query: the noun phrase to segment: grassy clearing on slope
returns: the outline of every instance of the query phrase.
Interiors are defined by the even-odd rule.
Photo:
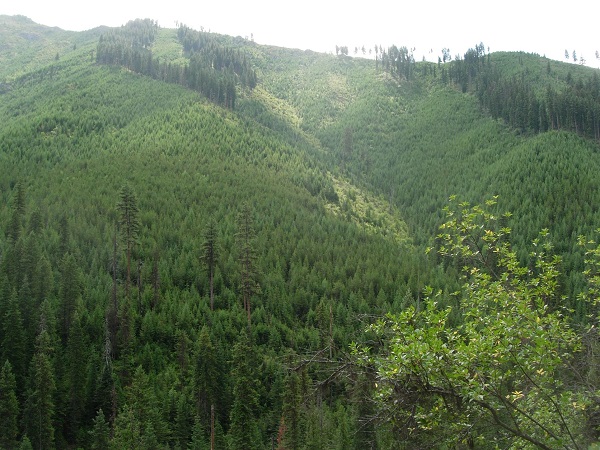
[[[355,223],[364,230],[371,234],[378,234],[392,239],[400,245],[411,243],[407,226],[401,218],[398,210],[387,201],[353,185],[349,181],[339,178],[332,177],[334,188],[339,199],[339,203],[326,203],[326,209],[335,215],[344,217],[348,220]]]

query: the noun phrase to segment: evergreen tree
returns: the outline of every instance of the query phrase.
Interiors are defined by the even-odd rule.
[[[155,432],[153,422],[148,420],[145,424],[144,430],[141,437],[141,444],[140,448],[147,450],[160,450],[160,445]]]
[[[60,256],[64,256],[69,251],[70,247],[70,236],[69,223],[67,217],[63,214],[60,219],[59,226],[59,249],[58,251]]]
[[[16,382],[11,365],[7,359],[0,373],[0,448],[5,449],[16,448],[17,444],[19,406],[16,394]]]
[[[352,438],[352,432],[350,422],[346,408],[341,404],[336,412],[337,424],[337,431],[335,441],[336,444],[335,449],[338,450],[344,450],[349,449],[354,447],[354,442]]]
[[[142,448],[142,436],[141,425],[132,408],[131,408],[126,404],[116,417],[114,424],[114,435],[110,443],[110,450],[135,449]]]
[[[59,290],[59,306],[60,334],[63,345],[66,344],[74,314],[77,301],[82,293],[82,286],[81,277],[77,263],[73,255],[67,253],[64,256],[61,265],[61,276]]]
[[[119,196],[119,201],[117,205],[117,209],[119,214],[119,222],[121,238],[126,250],[127,266],[127,270],[125,290],[126,297],[128,298],[131,279],[131,258],[133,249],[137,241],[139,233],[139,211],[136,197],[130,186],[126,184],[121,189]]]
[[[104,450],[108,449],[109,445],[110,435],[110,430],[109,425],[106,419],[102,409],[99,409],[95,418],[94,418],[92,431],[91,429],[90,434],[90,450]]]
[[[83,313],[83,306],[79,304],[73,316],[73,320],[69,332],[65,354],[64,375],[64,400],[66,400],[65,422],[66,426],[65,433],[65,438],[70,442],[75,442],[77,437],[78,431],[85,413],[86,399],[86,378],[81,375],[87,373],[87,355],[84,330],[81,321],[81,316]]]
[[[255,376],[255,371],[256,358],[251,344],[249,331],[241,331],[238,341],[233,348],[233,391],[234,401],[230,416],[231,423],[229,434],[231,450],[251,450],[259,447],[260,437],[257,419],[258,415],[258,403],[257,380]]]
[[[33,447],[31,442],[27,435],[24,435],[21,441],[21,443],[19,447],[19,450],[33,450]]]
[[[99,372],[95,383],[93,399],[94,410],[99,411],[99,410],[106,411],[108,421],[113,424],[117,414],[117,404],[116,395],[115,376],[113,367],[112,348],[112,344],[107,324],[105,322],[105,333],[104,346],[99,364]]]
[[[192,435],[190,443],[188,447],[189,450],[210,450],[210,445],[206,436],[205,428],[200,419],[197,416],[192,431]]]
[[[192,437],[194,424],[194,407],[191,400],[193,396],[191,394],[189,387],[185,386],[180,393],[173,390],[170,395],[174,396],[174,401],[175,417],[171,428],[172,432],[172,440],[182,448],[185,448]],[[203,434],[206,430],[202,430]]]
[[[209,276],[210,302],[210,306],[211,310],[214,310],[214,279],[215,271],[218,255],[217,233],[215,221],[211,218],[208,223],[204,235],[204,241],[202,245],[201,259]]]
[[[252,211],[248,203],[244,203],[238,217],[238,231],[237,235],[239,254],[240,278],[240,289],[242,296],[244,309],[247,315],[249,329],[251,325],[251,300],[253,296],[260,294],[261,290],[258,280],[257,257],[256,250],[254,246],[255,231],[253,226]]]
[[[15,186],[12,208],[12,215],[8,230],[8,236],[15,244],[21,236],[25,212],[25,188],[20,180]]]
[[[140,425],[140,432],[144,433],[148,424],[152,423],[152,431],[159,441],[165,441],[169,434],[169,428],[160,412],[160,406],[154,391],[154,385],[151,380],[149,375],[145,373],[142,367],[138,366],[134,374],[130,385],[125,391],[126,402]]]
[[[151,309],[153,310],[157,306],[160,299],[160,276],[159,265],[160,253],[157,247],[154,252],[152,270],[151,274],[152,296]]]
[[[36,305],[40,305],[51,294],[54,286],[53,274],[51,265],[46,255],[42,255],[38,263],[37,272],[37,279],[33,280],[32,291]]]
[[[217,399],[216,395],[218,391],[218,367],[214,347],[211,341],[207,327],[205,325],[200,332],[196,346],[194,370],[194,394],[196,401],[197,414],[201,422],[204,426],[207,434],[211,433],[211,411],[213,411]]]
[[[302,414],[301,407],[302,399],[300,389],[300,380],[298,374],[293,370],[286,378],[283,403],[283,414],[282,419],[285,426],[285,436],[283,440],[286,449],[293,450],[301,449],[302,423]]]
[[[356,410],[356,422],[355,426],[356,432],[354,437],[356,450],[374,450],[376,446],[374,423],[373,419],[375,414],[370,387],[374,385],[373,376],[365,372],[359,375],[351,388],[352,401],[354,402]]]
[[[31,362],[29,381],[24,413],[25,432],[30,438],[34,449],[53,449],[55,432],[53,424],[55,408],[54,398],[55,386],[54,372],[51,357],[52,350],[50,336],[46,328],[47,326],[45,318],[42,314],[39,334],[36,341],[36,350]]]
[[[13,289],[12,294],[8,300],[7,308],[2,319],[3,338],[0,355],[3,361],[8,360],[15,375],[16,379],[18,392],[22,394],[26,375],[27,359],[27,342],[21,314],[18,302],[17,292]]]

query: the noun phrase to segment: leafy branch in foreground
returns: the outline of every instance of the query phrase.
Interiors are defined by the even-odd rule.
[[[543,230],[533,244],[531,268],[521,266],[508,241],[510,229],[501,225],[502,220],[480,207],[464,203],[446,209],[447,221],[441,228],[439,254],[464,262],[463,275],[464,282],[457,307],[442,307],[438,301],[443,297],[429,289],[424,309],[409,308],[396,315],[389,314],[370,327],[384,344],[380,352],[356,345],[355,354],[365,366],[375,369],[377,374],[376,398],[382,417],[393,426],[400,440],[420,447],[437,446],[440,440],[468,448],[504,448],[508,447],[554,449],[575,449],[584,447],[581,427],[585,420],[586,399],[566,382],[564,374],[580,345],[580,337],[572,328],[560,304],[557,292],[559,258],[552,255],[547,231]],[[458,326],[450,326],[450,313],[460,317]],[[488,208],[495,204],[493,200],[487,203]]]

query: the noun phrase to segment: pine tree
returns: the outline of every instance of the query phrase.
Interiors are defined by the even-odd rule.
[[[131,258],[133,249],[137,241],[139,233],[139,212],[136,197],[130,186],[126,184],[122,187],[119,195],[120,199],[117,205],[117,209],[119,214],[119,220],[121,239],[126,249],[127,269],[125,291],[126,298],[129,296],[129,290],[131,279]]]
[[[37,279],[32,280],[32,292],[36,304],[39,305],[50,295],[53,289],[54,283],[52,268],[48,259],[45,255],[42,255],[37,266]]]
[[[261,290],[258,282],[257,255],[254,246],[254,242],[255,234],[253,226],[252,213],[250,206],[245,202],[238,217],[238,231],[237,235],[239,251],[240,281],[240,289],[242,296],[244,310],[247,315],[248,325],[249,329],[251,325],[251,300],[253,296],[260,294]]]
[[[375,384],[371,376],[367,374],[360,374],[351,389],[351,396],[356,408],[356,418],[355,448],[358,450],[363,450],[375,449],[375,431],[373,427],[374,405],[372,401],[372,393],[369,388]]]
[[[17,444],[19,405],[16,394],[16,382],[12,367],[8,360],[6,360],[0,373],[0,448],[7,449],[16,448]]]
[[[110,450],[134,449],[143,448],[141,445],[142,434],[140,422],[131,408],[126,404],[116,417],[114,424],[114,435],[110,445]]]
[[[150,377],[141,366],[138,366],[133,375],[130,386],[126,390],[126,401],[139,423],[141,432],[145,432],[145,428],[149,422],[152,424],[152,431],[156,436],[159,441],[164,440],[169,433],[169,427],[165,422],[160,412],[161,404],[160,406],[154,391],[154,385]]]
[[[302,415],[301,406],[302,400],[300,390],[300,379],[297,372],[293,371],[287,376],[286,380],[283,398],[283,417],[285,421],[286,432],[284,441],[286,449],[295,450],[301,448],[302,422]]]
[[[65,345],[69,333],[77,301],[82,293],[82,283],[78,265],[73,255],[68,253],[63,256],[61,267],[61,276],[59,290],[59,313],[61,341]]]
[[[70,249],[70,234],[69,223],[67,217],[63,214],[60,219],[58,232],[59,234],[59,248],[58,253],[61,257],[68,253]]]
[[[147,421],[145,424],[141,439],[141,448],[145,450],[159,450],[160,446],[159,442],[156,435],[152,421]]]
[[[101,359],[99,362],[99,372],[95,384],[93,399],[94,410],[99,410],[106,411],[108,421],[112,424],[116,418],[117,412],[117,408],[116,391],[114,369],[113,370],[112,343],[108,326],[107,321],[105,321],[105,333],[104,346]]]
[[[27,435],[24,435],[21,441],[21,443],[19,447],[19,450],[33,450],[33,447],[31,442]]]
[[[173,408],[175,411],[173,423],[171,428],[172,432],[172,440],[182,448],[186,448],[187,444],[192,436],[194,423],[194,407],[191,400],[193,396],[189,387],[185,386],[181,392],[169,392],[173,397]],[[205,430],[202,430],[203,434]]]
[[[108,422],[106,420],[103,410],[99,409],[95,418],[94,418],[92,431],[91,429],[90,434],[90,450],[106,450],[109,446],[110,434],[110,430]]]
[[[11,219],[8,230],[8,236],[14,244],[18,241],[22,233],[23,222],[25,214],[25,188],[20,181],[15,186],[14,191],[15,191],[13,199]]]
[[[54,431],[53,422],[55,409],[54,398],[55,386],[54,371],[52,366],[51,355],[52,350],[50,337],[47,330],[45,318],[42,314],[39,334],[36,343],[36,350],[31,362],[29,385],[25,406],[24,420],[26,434],[30,437],[33,448],[42,450],[54,448]]]
[[[214,276],[218,255],[217,233],[216,226],[214,219],[210,219],[207,225],[204,235],[204,241],[202,245],[201,259],[204,264],[205,268],[209,275],[210,297],[210,306],[211,310],[214,310]]]
[[[21,314],[18,302],[17,292],[13,289],[12,294],[8,300],[8,305],[2,320],[3,338],[0,355],[3,361],[9,360],[16,379],[18,391],[22,394],[26,375],[27,359],[27,342]]]
[[[65,435],[66,439],[70,442],[75,442],[85,411],[86,399],[86,379],[82,374],[87,373],[87,350],[85,342],[85,336],[81,321],[81,317],[83,312],[83,305],[79,304],[73,316],[72,324],[69,331],[65,356],[64,373],[66,409],[65,424],[66,424]]]
[[[154,310],[158,304],[160,297],[160,282],[161,284],[159,267],[160,255],[158,248],[156,248],[154,252],[153,258],[153,262],[151,275],[152,295],[151,309]]]
[[[251,450],[259,447],[260,437],[257,420],[258,412],[258,394],[256,389],[257,381],[254,371],[256,361],[253,348],[250,343],[251,338],[248,330],[241,332],[239,339],[233,350],[233,391],[234,401],[230,416],[231,424],[229,434],[232,449],[241,450]]]
[[[196,349],[194,369],[194,394],[196,401],[196,407],[198,416],[205,427],[206,433],[210,432],[211,414],[211,409],[213,409],[217,399],[216,394],[218,391],[218,369],[214,346],[213,347],[207,327],[206,326],[201,329],[196,345]]]

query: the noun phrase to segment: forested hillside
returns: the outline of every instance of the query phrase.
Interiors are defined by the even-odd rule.
[[[345,449],[443,448],[583,448],[598,439],[594,334],[597,255],[592,231],[600,225],[598,121],[600,88],[596,71],[525,54],[488,54],[481,45],[450,62],[415,62],[407,48],[376,49],[374,60],[262,46],[246,40],[181,27],[169,30],[148,19],[82,33],[50,29],[22,17],[0,16],[0,405],[0,448]],[[461,204],[443,211],[451,196],[486,209]],[[494,353],[493,359],[466,357]]]

